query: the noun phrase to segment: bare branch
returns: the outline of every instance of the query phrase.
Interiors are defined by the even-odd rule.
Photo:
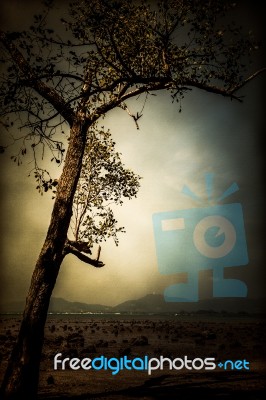
[[[196,87],[205,91],[216,94],[219,94],[223,96],[238,100],[238,101],[242,102],[242,100],[240,96],[238,96],[234,95],[234,94],[248,83],[262,73],[266,71],[266,67],[264,67],[254,73],[244,80],[239,84],[230,89],[221,88],[217,86],[215,86],[189,79],[185,82],[186,85]]]
[[[162,81],[154,84],[153,83],[149,85],[148,84],[135,89],[131,91],[124,94],[121,98],[122,101],[124,101],[132,97],[134,97],[140,95],[140,94],[154,91],[168,89],[172,87],[174,87],[175,83],[171,81],[166,81],[164,78]]]
[[[90,247],[88,247],[87,243],[80,241],[74,241],[68,240],[68,245],[69,245],[73,247],[78,250],[78,251],[83,252],[87,254],[92,254],[91,251]]]
[[[127,112],[130,117],[132,117],[136,125],[136,128],[139,130],[138,120],[142,117],[143,114],[137,112],[136,115],[131,113],[131,112],[128,107],[125,103],[121,103],[120,107]]]
[[[98,262],[100,257],[101,251],[101,246],[99,245],[98,249],[97,258],[97,262]]]
[[[263,68],[262,68],[251,75],[246,79],[238,85],[237,85],[233,88],[230,90],[231,94],[232,94],[240,89],[244,86],[249,82],[259,75],[264,72],[266,72],[266,67],[265,67]]]
[[[75,247],[71,245],[71,241],[67,240],[67,241],[64,248],[64,253],[65,255],[70,254],[70,253],[74,255],[82,261],[97,268],[101,268],[105,265],[103,262],[99,261],[99,256],[96,260],[91,258],[84,254]]]
[[[239,89],[238,87],[234,90],[233,91],[223,88],[219,88],[221,87],[211,85],[197,81],[189,79],[185,82],[186,85],[201,89],[202,90],[212,93],[217,94],[237,100],[241,102],[242,102],[242,99],[238,96],[237,96],[232,93]],[[241,87],[243,86],[242,84]]]

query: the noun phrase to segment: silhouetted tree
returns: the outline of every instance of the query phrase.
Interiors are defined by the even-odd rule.
[[[71,243],[68,234],[73,208],[73,200],[83,193],[76,191],[82,169],[82,165],[86,144],[92,141],[98,121],[112,109],[120,107],[132,117],[137,127],[143,111],[133,113],[127,101],[131,98],[143,95],[145,100],[157,91],[166,90],[174,101],[180,102],[186,93],[194,88],[240,101],[238,90],[262,71],[248,74],[249,57],[256,46],[251,38],[243,34],[238,26],[228,22],[230,7],[225,0],[160,0],[158,4],[152,1],[95,0],[73,1],[69,6],[68,18],[52,23],[56,30],[50,29],[47,22],[52,11],[52,1],[46,0],[43,14],[34,16],[34,24],[25,32],[0,32],[1,51],[0,55],[1,63],[0,98],[2,128],[10,134],[0,149],[4,151],[6,147],[14,143],[17,152],[12,159],[19,164],[30,152],[34,161],[33,173],[40,191],[56,190],[53,209],[47,235],[34,270],[18,338],[9,361],[2,387],[3,397],[14,399],[36,399],[45,321],[50,299],[62,261],[70,251],[82,259],[89,244],[82,232]],[[47,156],[47,151],[52,153],[52,162],[63,163],[63,171],[58,182],[52,179],[47,169],[39,161]],[[96,267],[102,267],[102,262],[87,257],[86,261]],[[95,224],[87,212],[84,222]],[[88,198],[87,209],[89,213],[93,200]],[[84,156],[90,159],[90,151]],[[85,248],[81,243],[85,239]]]

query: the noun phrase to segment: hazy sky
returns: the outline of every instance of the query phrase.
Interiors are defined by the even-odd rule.
[[[241,91],[246,99],[241,103],[195,90],[187,95],[182,104],[182,112],[178,113],[178,105],[172,103],[167,92],[150,98],[140,122],[140,130],[136,130],[133,120],[122,110],[112,111],[105,120],[105,126],[110,128],[125,165],[143,177],[138,198],[125,202],[123,206],[116,209],[116,216],[120,224],[126,227],[127,234],[120,234],[120,243],[118,247],[111,241],[103,244],[101,258],[106,265],[103,269],[95,269],[70,255],[64,260],[53,295],[73,301],[114,305],[126,300],[140,297],[148,293],[163,293],[165,287],[186,278],[185,274],[161,275],[158,269],[152,219],[154,213],[199,207],[195,201],[181,193],[182,187],[187,184],[203,201],[200,207],[208,206],[205,190],[204,173],[214,173],[214,193],[218,198],[233,182],[237,182],[240,190],[226,199],[224,203],[240,202],[243,206],[249,261],[247,266],[225,268],[225,276],[243,280],[247,284],[249,297],[261,296],[265,289],[263,216],[265,200],[263,192],[263,159],[262,136],[264,132],[263,107],[262,101],[265,88],[265,77],[260,76]],[[41,197],[35,189],[35,182],[27,176],[30,167],[26,164],[18,167],[4,156],[0,158],[1,168],[1,289],[3,302],[25,299],[34,265],[46,234],[53,202],[49,193]],[[32,4],[15,0],[1,2],[3,26],[14,30],[21,28],[37,6],[36,2]],[[262,36],[262,14],[251,2],[240,17]],[[205,298],[211,294],[212,286],[209,273],[200,273],[200,295]],[[131,100],[131,107],[142,106],[141,98],[139,103],[135,100]],[[55,169],[54,173],[58,175],[59,171]]]

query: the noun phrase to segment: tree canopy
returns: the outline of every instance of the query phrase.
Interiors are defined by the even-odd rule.
[[[19,164],[25,155],[31,151],[34,159],[34,172],[40,189],[49,187],[50,179],[49,172],[38,165],[45,149],[49,149],[52,155],[51,161],[59,164],[62,162],[67,141],[66,123],[72,126],[78,109],[83,111],[83,118],[95,122],[111,109],[119,107],[128,112],[137,125],[143,111],[133,114],[126,103],[128,99],[142,94],[147,97],[156,91],[164,89],[168,90],[175,101],[179,102],[187,91],[197,88],[232,98],[240,99],[236,92],[255,74],[246,75],[249,67],[249,57],[257,47],[251,34],[243,34],[240,27],[229,21],[228,14],[235,5],[221,0],[198,1],[164,0],[158,3],[151,1],[132,2],[119,0],[115,1],[94,0],[90,1],[74,1],[69,4],[69,16],[51,24],[59,29],[49,27],[49,17],[52,12],[53,1],[44,2],[44,12],[34,16],[34,22],[28,31],[7,33],[1,32],[2,52],[1,50],[0,113],[2,126],[11,136],[2,143],[1,150],[13,143],[17,144],[13,160]]]
[[[34,16],[34,22],[26,32],[0,32],[1,50],[0,103],[0,119],[2,131],[0,151],[4,152],[7,147],[13,147],[11,158],[19,166],[25,157],[29,158],[31,167],[30,173],[36,180],[36,187],[41,194],[51,189],[56,195],[59,180],[50,174],[49,162],[59,165],[63,164],[70,139],[70,131],[75,124],[82,127],[87,148],[80,179],[73,209],[75,222],[81,231],[75,233],[76,241],[89,236],[82,227],[91,222],[90,231],[95,237],[96,227],[92,216],[99,218],[99,214],[88,214],[96,200],[85,195],[85,189],[91,188],[89,183],[84,184],[84,179],[89,179],[84,164],[92,166],[92,162],[98,166],[97,174],[101,171],[99,164],[106,165],[100,150],[104,140],[108,140],[106,134],[98,128],[108,111],[118,107],[129,115],[139,130],[139,121],[143,114],[148,97],[162,90],[168,91],[173,101],[179,103],[178,108],[181,112],[182,99],[189,90],[198,89],[241,101],[238,90],[262,71],[250,72],[251,56],[258,47],[250,31],[247,35],[229,17],[236,4],[221,0],[211,0],[203,2],[198,0],[164,0],[157,2],[150,0],[135,1],[112,0],[73,1],[69,3],[68,14],[60,17],[54,13],[54,1],[46,0],[43,4],[43,12]],[[128,185],[136,191],[138,186],[135,175],[123,170],[124,178],[118,157],[111,172],[112,178],[120,173],[119,197],[123,196],[122,185]],[[103,211],[103,196],[96,201],[105,222],[99,229],[114,224],[113,213]],[[118,185],[111,190],[111,180],[98,176],[99,186],[107,185],[105,193],[117,195]],[[142,96],[138,113],[131,110],[129,98]],[[102,138],[97,141],[99,160],[92,153],[96,130]],[[87,201],[87,208],[79,213]],[[111,236],[117,238],[115,229]]]

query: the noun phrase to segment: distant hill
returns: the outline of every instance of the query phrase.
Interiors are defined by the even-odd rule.
[[[193,303],[186,302],[165,302],[162,294],[149,294],[139,299],[126,301],[113,307],[97,304],[90,304],[78,302],[71,302],[61,298],[51,298],[49,310],[50,313],[83,313],[96,312],[111,313],[115,312],[124,313],[176,313],[189,312],[206,313],[215,312],[248,313],[250,314],[265,313],[265,306],[266,302],[261,299],[235,298],[221,298],[203,299]],[[24,301],[2,304],[0,311],[2,313],[21,313],[24,308]]]
[[[49,311],[51,313],[70,313],[103,312],[108,312],[112,308],[104,305],[94,304],[90,304],[78,302],[71,302],[61,298],[54,298],[52,297],[50,302]],[[2,313],[20,313],[23,311],[25,303],[22,301],[20,302],[13,302],[7,303],[2,305],[0,311]]]
[[[111,307],[105,306],[106,305],[94,304],[90,304],[79,302],[70,302],[61,298],[51,298],[49,309],[49,312],[53,313],[68,312],[72,313],[93,312],[107,312],[111,310]]]
[[[177,313],[184,312],[204,312],[202,311],[211,312],[231,312],[235,313],[244,312],[253,314],[254,313],[261,313],[265,312],[265,306],[266,302],[261,299],[235,298],[221,298],[203,299],[196,302],[165,302],[163,295],[157,294],[150,294],[139,299],[127,301],[112,308],[113,311],[118,312],[133,312],[158,313],[173,312]]]
[[[177,308],[177,303],[165,303],[163,295],[159,294],[149,294],[137,300],[129,300],[122,303],[112,308],[114,312],[135,312],[133,313],[140,312],[153,313],[172,312],[176,312]]]

